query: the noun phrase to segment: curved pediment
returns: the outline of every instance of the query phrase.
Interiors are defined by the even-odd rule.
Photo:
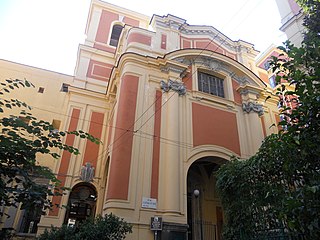
[[[172,52],[166,55],[165,59],[178,62],[189,66],[193,65],[197,68],[202,68],[206,69],[210,71],[219,72],[229,76],[237,82],[238,82],[240,86],[249,85],[259,88],[263,88],[267,85],[256,75],[249,69],[242,64],[235,60],[227,56],[214,52],[206,50],[194,49],[187,49],[185,50],[180,50]]]

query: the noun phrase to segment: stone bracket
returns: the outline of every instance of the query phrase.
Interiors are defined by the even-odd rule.
[[[183,82],[178,81],[174,81],[170,79],[166,82],[163,80],[161,80],[160,85],[161,89],[165,92],[169,92],[171,90],[175,91],[180,95],[178,96],[182,96],[186,94],[186,88]]]
[[[253,102],[246,102],[248,103],[243,103],[242,106],[243,111],[247,113],[254,112],[258,113],[259,116],[262,116],[264,113],[263,106],[264,105]]]

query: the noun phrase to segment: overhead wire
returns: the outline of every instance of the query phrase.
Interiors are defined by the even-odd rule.
[[[159,96],[141,115],[137,118],[129,128],[129,129],[133,127],[156,103],[157,102],[163,97],[161,96]],[[222,32],[218,31],[218,32],[208,43],[205,47],[206,48],[201,49],[200,53],[194,58],[196,59],[203,54],[202,53],[210,46],[210,44],[220,35],[218,34],[222,34]],[[247,0],[237,12],[237,13],[232,16],[231,18],[223,28],[228,24],[229,24],[234,17],[242,10],[247,3],[251,1],[252,0]],[[108,145],[109,147],[113,145],[118,141],[119,141],[121,137],[122,137],[127,133],[125,132],[122,134],[115,140],[110,144]],[[189,77],[186,81],[186,82],[192,78],[196,71],[194,71]],[[177,80],[178,78],[174,79]],[[171,97],[167,100],[168,101]],[[187,66],[190,67],[190,66],[191,65]],[[162,107],[164,104],[161,106]],[[150,118],[147,120],[148,121]],[[140,127],[139,129],[141,129]]]
[[[151,119],[152,119],[155,114],[176,94],[178,93],[174,92],[173,92],[163,104],[157,109],[155,109],[155,111],[137,130],[133,130],[133,133],[139,132],[141,128]],[[157,98],[156,99],[140,116],[130,127],[131,128],[141,119],[144,114],[149,111],[149,109],[163,96],[161,96]],[[195,57],[197,58],[202,55],[202,54],[210,45],[213,41],[221,32],[219,32],[207,43],[206,48],[201,50],[201,52]],[[224,40],[217,46],[215,50],[213,50],[209,57],[213,55],[217,49],[221,47],[229,37],[225,36]],[[114,141],[110,144],[108,145],[109,147],[113,145],[128,132],[128,131],[122,134]],[[184,83],[186,83],[191,80],[193,76],[197,71],[196,70],[192,72],[192,73],[186,80]],[[260,0],[250,12],[260,5],[263,0]],[[241,21],[235,26],[237,27],[250,15],[248,15]],[[242,7],[241,9],[247,4],[250,0],[248,0]],[[113,148],[113,150],[114,150],[120,146],[119,144],[118,146]],[[110,149],[106,149],[107,152]],[[190,67],[190,66],[191,65],[187,66]],[[177,77],[176,80],[178,79]]]
[[[108,127],[118,129],[124,131],[120,136],[107,146],[108,147],[98,155],[96,161],[106,152],[117,142],[126,134],[130,132],[137,136],[138,132],[140,135],[146,135],[152,137],[157,137],[162,141],[160,142],[167,144],[171,144],[180,147],[188,148],[190,149],[194,147],[193,144],[165,138],[151,134],[141,131],[141,129],[156,113],[158,111],[177,93],[173,92],[169,98],[157,109],[155,111],[136,131],[132,128],[156,103],[162,96],[158,97],[133,123],[129,128],[123,128],[106,124],[96,123]],[[207,50],[210,45],[222,32],[218,31],[218,32],[208,43],[205,48],[201,49],[200,53],[195,57],[197,58],[201,56],[203,52]],[[224,29],[231,21],[251,0],[247,0],[237,12],[230,18],[228,22],[222,29]],[[212,56],[217,49],[222,46],[228,38],[226,35],[225,38],[212,52],[209,56]],[[186,79],[185,83],[191,80],[193,76],[197,71],[196,70]],[[49,110],[45,110],[57,114],[64,115],[68,117],[72,117],[70,115],[57,113]],[[243,22],[248,16],[248,14],[243,20],[239,22],[237,26]],[[84,121],[94,122],[92,121],[80,118],[78,118]],[[114,147],[113,146],[113,150],[117,149],[121,144]],[[264,0],[262,0],[252,9],[254,9]],[[40,110],[44,110],[40,108],[34,107]],[[110,123],[110,118],[109,121]]]
[[[172,145],[173,146],[185,148],[189,149],[193,149],[194,147],[192,143],[184,142],[167,138],[144,132],[145,131],[141,131],[135,132],[131,130],[129,130],[131,132],[137,137],[139,137],[150,140],[153,140],[153,138],[159,138],[160,142],[164,144]],[[114,126],[105,124],[98,123],[96,122],[81,118],[78,119],[80,120],[87,121],[89,122],[99,124],[108,127],[125,131],[128,131],[127,129]],[[60,113],[49,110],[36,107],[31,107],[43,111],[54,113],[58,115],[68,116],[71,117],[70,115]],[[200,147],[197,147],[198,149],[203,149]],[[207,148],[203,148],[204,149],[208,149]]]
[[[210,57],[223,45],[228,38],[229,37],[225,37],[225,39],[217,46],[215,50],[213,50],[209,56]],[[188,77],[184,83],[186,83],[191,80],[193,76],[197,71],[198,70],[194,70],[190,77]],[[164,102],[160,108],[160,109],[172,98],[174,94],[178,94],[176,92],[172,92],[174,93]],[[145,123],[141,125],[139,129],[136,131],[139,131],[153,116],[156,112],[155,110],[155,113],[147,119]],[[200,56],[206,49],[205,49],[200,52],[200,53],[196,58]],[[258,3],[254,8],[255,8],[264,0],[260,0]],[[212,41],[215,39],[212,39],[206,47],[208,47]],[[242,23],[241,21],[236,27]],[[244,19],[245,19],[249,16],[247,15]],[[217,36],[220,34],[215,35]]]

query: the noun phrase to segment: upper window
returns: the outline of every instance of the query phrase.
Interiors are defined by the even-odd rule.
[[[273,88],[277,87],[276,86],[275,76],[274,75],[270,77],[269,80],[270,86]]]
[[[110,43],[108,43],[112,46],[117,47],[118,43],[123,27],[122,25],[116,24],[115,24],[112,29],[111,37],[110,39]]]
[[[68,92],[68,90],[69,84],[63,83],[61,87],[61,90],[59,91],[64,92]]]
[[[267,60],[264,64],[264,68],[265,70],[269,70],[271,65],[270,62],[270,60]]]
[[[213,95],[221,97],[225,97],[224,92],[224,80],[218,77],[201,72],[198,72],[198,90]]]

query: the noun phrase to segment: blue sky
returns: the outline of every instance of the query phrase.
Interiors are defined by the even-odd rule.
[[[90,0],[0,0],[0,58],[72,75],[74,70],[77,54],[78,44],[83,43],[85,38],[84,33],[90,2]],[[193,3],[185,0],[109,0],[107,2],[142,13],[151,17],[154,14],[162,15],[171,14],[186,19],[188,24],[197,25],[210,25],[222,32],[233,40],[241,39],[254,44],[257,50],[263,51],[273,43],[278,45],[285,40],[285,35],[278,30],[281,24],[279,15],[275,0],[197,0]]]

